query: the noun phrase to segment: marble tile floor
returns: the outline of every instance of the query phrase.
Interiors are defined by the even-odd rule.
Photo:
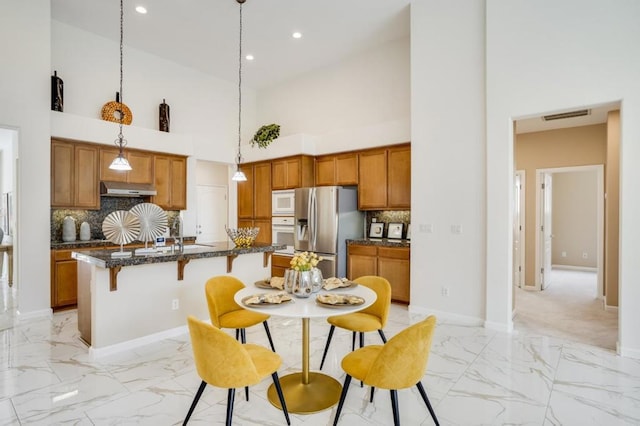
[[[640,361],[619,357],[611,351],[530,332],[506,334],[475,327],[440,321],[436,329],[427,371],[423,382],[442,425],[640,425]],[[75,311],[56,313],[53,318],[16,323],[11,307],[11,292],[4,291],[0,316],[0,425],[168,425],[181,424],[200,381],[195,371],[188,334],[154,343],[123,353],[91,361],[86,348],[78,339]],[[392,420],[389,392],[378,389],[374,402],[368,403],[369,389],[353,381],[340,422],[344,425],[391,425]],[[283,414],[267,401],[266,392],[270,379],[251,388],[249,402],[244,401],[243,392],[237,392],[233,425],[285,425]],[[301,365],[301,321],[273,317],[269,320],[276,348],[283,358],[280,376],[299,370]],[[224,424],[226,391],[208,386],[189,424]],[[429,425],[434,424],[415,387],[399,392],[402,425]],[[336,330],[324,371],[343,382],[340,359],[350,348],[350,334],[343,330]],[[323,321],[311,321],[311,367],[318,368],[329,326]],[[393,305],[385,333],[390,337],[422,317],[410,315],[405,306]],[[291,416],[292,425],[331,425],[336,411],[334,407],[316,414]],[[248,341],[268,345],[263,327],[254,327],[246,332]],[[380,343],[377,334],[367,334],[367,343]]]

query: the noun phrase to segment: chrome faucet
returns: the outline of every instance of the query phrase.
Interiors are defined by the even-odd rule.
[[[171,230],[171,233],[174,238],[174,247],[177,247],[180,252],[182,252],[184,247],[183,238],[183,226],[182,219],[178,214],[174,219]]]

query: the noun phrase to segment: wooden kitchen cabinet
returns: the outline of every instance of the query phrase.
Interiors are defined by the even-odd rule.
[[[117,157],[119,152],[117,148],[104,148],[100,147],[100,181],[124,182],[146,184],[154,184],[154,157],[152,153],[148,152],[127,149],[124,154],[133,169],[130,171],[125,171],[108,169],[115,157]]]
[[[272,160],[271,165],[272,176],[271,181],[271,189],[275,190],[290,189],[313,186],[314,184],[314,157],[303,155],[298,156]]]
[[[358,155],[355,153],[336,154],[316,157],[315,170],[315,186],[350,185],[358,185]]]
[[[55,310],[65,308],[75,308],[77,301],[77,261],[71,257],[72,250],[51,250],[51,307]]]
[[[98,147],[87,144],[81,144],[65,141],[52,139],[51,148],[51,206],[58,208],[100,209],[98,170]]]
[[[238,201],[238,219],[271,219],[271,163],[267,162],[259,163],[247,163],[242,165],[241,168],[248,180],[237,183]]]
[[[284,277],[285,271],[291,267],[290,262],[292,258],[291,256],[287,256],[283,255],[273,254],[271,257],[271,277]]]
[[[271,219],[238,219],[238,228],[247,227],[259,227],[260,229],[255,241],[256,242],[270,244],[272,243],[271,224]]]
[[[154,154],[154,183],[157,193],[151,201],[166,210],[186,210],[186,157],[170,155]]]
[[[383,209],[394,210],[409,209],[411,205],[411,168],[410,145],[405,144],[381,149],[368,150],[360,152],[358,157],[359,183],[358,205],[360,210],[379,210]]]
[[[409,303],[410,299],[410,248],[406,247],[381,247],[366,245],[356,245],[352,244],[348,246],[348,261],[347,270],[349,279],[354,279],[361,276],[370,275],[376,275],[384,277],[390,282],[392,290],[392,300],[404,303]]]

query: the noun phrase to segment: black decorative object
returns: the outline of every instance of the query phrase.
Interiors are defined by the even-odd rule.
[[[51,78],[51,110],[63,112],[63,80],[57,76],[57,71],[54,71],[54,75]]]
[[[166,103],[164,98],[163,101],[159,106],[159,130],[165,132],[170,132],[170,106]]]

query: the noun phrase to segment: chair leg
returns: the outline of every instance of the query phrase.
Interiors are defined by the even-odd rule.
[[[241,329],[236,329],[236,331],[235,336],[236,340],[239,340],[240,330]]]
[[[368,402],[372,403],[374,398],[374,395],[375,387],[372,386],[371,388],[370,395],[370,401]]]
[[[246,401],[249,401],[249,388],[247,387],[245,387],[245,395]]]
[[[345,380],[343,386],[340,398],[336,412],[333,425],[336,426],[338,422],[339,417],[344,404],[350,383],[352,378],[350,375],[346,374]]]
[[[359,335],[359,340],[360,348],[364,347],[364,332],[360,332]]]
[[[398,405],[397,390],[390,390],[391,401],[393,414],[394,422],[394,426],[399,426],[400,424],[399,414],[398,409]]]
[[[290,425],[290,420],[284,397],[277,372],[272,373],[272,378],[283,410],[287,424],[288,425]]]
[[[321,364],[319,369],[322,370],[323,365],[327,354],[330,343],[335,329],[335,325],[331,325],[331,326],[327,340],[322,358]]]
[[[243,328],[241,328],[240,331],[241,342],[242,344],[246,344],[246,330]]]
[[[352,351],[356,350],[355,349],[356,332],[354,332],[356,331],[352,332]]]
[[[436,426],[439,426],[439,422],[433,409],[431,405],[425,390],[421,382],[418,382],[416,385],[422,397],[422,398],[426,404],[429,411],[433,419]]]
[[[231,388],[229,389],[228,390],[227,407],[226,416],[226,426],[231,426],[232,424],[232,418],[234,401],[235,393],[235,388]]]
[[[378,332],[383,342],[383,343],[387,343],[387,340],[384,333],[382,329],[379,329]]]
[[[268,325],[267,321],[265,320],[263,323],[269,342],[270,345],[273,352],[276,352],[272,339]]]
[[[204,390],[207,384],[205,381],[202,381],[198,389],[185,419],[183,423],[183,426],[187,425],[187,423],[191,416]]]

